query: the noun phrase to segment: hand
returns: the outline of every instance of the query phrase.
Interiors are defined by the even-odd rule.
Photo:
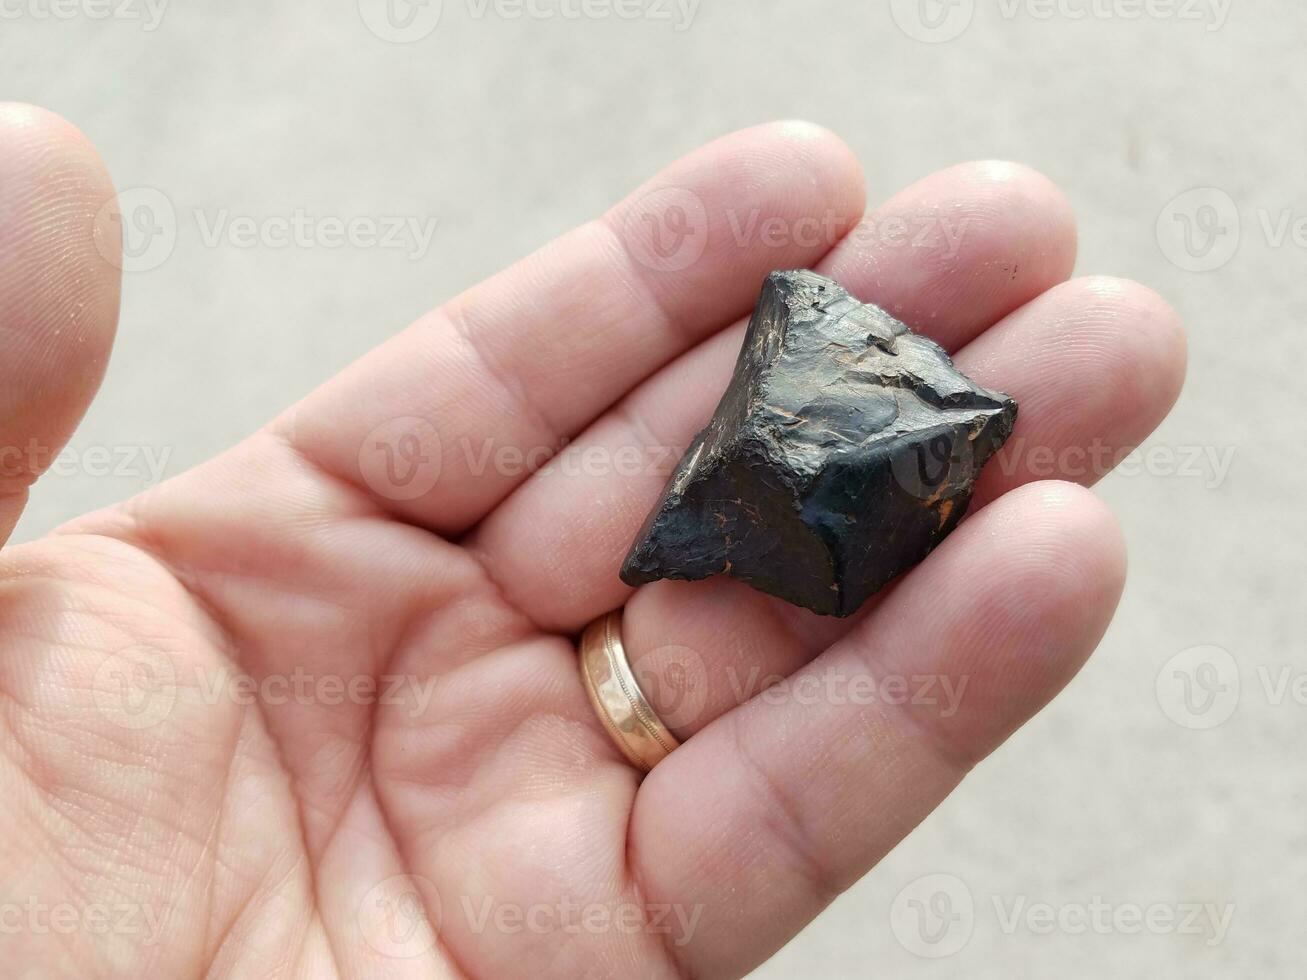
[[[1011,163],[968,163],[924,178],[863,223],[863,179],[849,150],[823,129],[787,122],[730,135],[677,162],[619,207],[432,312],[229,452],[130,501],[0,554],[0,717],[4,958],[7,976],[738,976],[765,959],[892,848],[979,762],[1066,683],[1102,636],[1123,586],[1123,542],[1107,510],[1080,485],[1102,474],[1096,463],[1140,442],[1166,413],[1181,387],[1185,345],[1173,312],[1145,287],[1109,278],[1071,279],[1076,239],[1068,203],[1044,177]],[[986,470],[968,519],[931,557],[848,621],[818,618],[727,579],[624,588],[616,569],[674,462],[725,388],[752,302],[768,270],[813,266],[940,341],[977,382],[1015,395],[1022,410],[1012,442]],[[0,446],[59,449],[97,387],[114,331],[119,287],[113,239],[91,231],[113,189],[86,139],[52,115],[12,105],[0,111]],[[589,620],[625,602],[625,644],[657,708],[685,743],[642,781],[606,737],[579,683],[573,638]],[[41,465],[11,451],[0,498],[0,539],[9,534]],[[566,442],[553,466],[530,470]]]

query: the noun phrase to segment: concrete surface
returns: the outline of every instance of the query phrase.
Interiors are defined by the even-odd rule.
[[[1307,425],[1295,371],[1307,362],[1305,263],[1303,161],[1307,12],[1300,3],[1241,0],[923,0],[935,30],[906,2],[704,0],[663,20],[648,0],[635,20],[523,16],[474,0],[447,0],[431,34],[406,45],[376,37],[373,1],[164,5],[114,0],[115,17],[94,20],[95,0],[74,0],[69,20],[48,16],[51,0],[4,0],[0,29],[0,97],[45,104],[76,122],[97,142],[121,187],[162,190],[180,215],[174,251],[158,266],[127,277],[120,340],[107,382],[73,446],[148,449],[174,474],[224,448],[428,307],[601,210],[670,158],[728,130],[774,117],[808,117],[838,130],[862,156],[875,200],[933,169],[972,157],[1008,157],[1037,166],[1063,185],[1080,214],[1080,269],[1140,278],[1177,305],[1192,332],[1190,380],[1178,409],[1149,445],[1213,455],[1110,478],[1099,490],[1121,516],[1131,547],[1131,578],[1120,614],[1095,659],[1068,691],[973,777],[886,861],[758,974],[765,977],[1300,976],[1306,911],[1302,744],[1307,712],[1292,683],[1307,669],[1301,505]],[[298,208],[325,216],[410,215],[437,219],[429,250],[210,246],[192,214],[286,215]],[[20,541],[151,482],[145,462],[108,476],[86,460],[42,484],[18,531]],[[1189,929],[1188,902],[1233,908],[1227,928]],[[1200,235],[1186,253],[1174,236],[1187,215]],[[952,917],[916,920],[912,897]],[[924,945],[919,925],[935,923],[942,940]],[[558,10],[563,0],[536,0],[534,11]]]

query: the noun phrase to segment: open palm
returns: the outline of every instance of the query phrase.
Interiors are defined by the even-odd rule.
[[[1099,640],[1123,586],[1123,547],[1109,513],[1082,487],[1103,471],[1097,462],[1141,441],[1171,406],[1183,378],[1184,342],[1172,312],[1148,289],[1116,279],[1073,279],[1074,221],[1060,192],[1033,171],[1003,163],[967,164],[927,177],[864,219],[861,173],[844,144],[815,126],[784,122],[733,134],[679,161],[614,210],[429,314],[228,453],[127,503],[0,554],[0,873],[6,886],[0,952],[8,976],[738,976],[769,956],[915,826],[973,766],[1062,687]],[[1013,393],[1022,409],[1012,443],[984,474],[969,520],[925,562],[850,620],[820,619],[726,579],[624,588],[616,568],[681,450],[709,416],[729,376],[749,308],[767,271],[812,266],[941,342],[978,383]],[[115,325],[119,286],[108,178],[81,134],[38,109],[0,107],[0,447],[0,541],[11,531],[36,473],[68,437],[98,384]],[[685,744],[642,781],[607,738],[578,681],[574,637],[589,620],[625,603],[625,644],[655,705]]]

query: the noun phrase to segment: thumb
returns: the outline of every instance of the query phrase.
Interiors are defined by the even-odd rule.
[[[101,382],[116,328],[120,291],[121,241],[116,216],[113,185],[92,145],[78,130],[54,114],[29,106],[0,102],[0,545],[9,537],[27,499],[29,487],[50,464],[72,434]]]

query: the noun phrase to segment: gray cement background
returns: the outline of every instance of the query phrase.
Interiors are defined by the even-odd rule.
[[[1307,237],[1291,223],[1307,216],[1304,182],[1307,10],[1291,0],[905,0],[700,0],[689,19],[659,20],[649,0],[636,20],[521,16],[475,0],[445,0],[438,26],[413,44],[387,43],[368,29],[374,1],[176,3],[155,24],[143,0],[96,21],[94,0],[73,0],[71,19],[50,17],[50,0],[3,0],[0,21],[0,97],[43,104],[67,116],[94,138],[121,188],[159,188],[184,216],[168,260],[127,277],[119,342],[105,386],[73,447],[150,447],[174,474],[221,450],[432,305],[600,211],[670,159],[728,130],[772,118],[802,116],[834,128],[860,153],[875,201],[931,170],[973,157],[1007,157],[1037,166],[1062,184],[1080,215],[1080,271],[1137,277],[1177,305],[1191,332],[1190,378],[1180,405],[1149,446],[1233,455],[1223,479],[1209,461],[1176,472],[1157,456],[1145,472],[1110,477],[1099,490],[1121,516],[1131,548],[1131,577],[1119,616],[1094,660],[1061,698],[982,768],[892,855],[759,973],[763,977],[1286,977],[1302,975],[1307,911],[1303,744],[1307,712],[1292,683],[1306,672],[1302,511],[1307,425],[1298,373],[1307,354]],[[316,215],[429,215],[439,222],[429,251],[416,258],[394,250],[209,246],[188,214],[286,215],[299,206]],[[44,481],[19,529],[18,541],[142,488],[150,476],[97,476],[86,464]],[[952,902],[940,943],[924,945],[909,898]],[[1181,929],[1187,902],[1233,907],[1226,931]],[[1215,234],[1185,253],[1172,233],[1179,213]],[[945,17],[932,33],[915,11]],[[558,10],[565,0],[536,0],[535,11]],[[1063,914],[1046,929],[1042,904]]]

